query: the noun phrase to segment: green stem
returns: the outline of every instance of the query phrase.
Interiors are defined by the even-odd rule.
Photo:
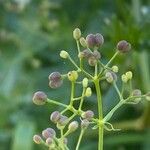
[[[62,103],[55,101],[56,100],[47,99],[47,102],[53,104],[60,106],[62,106],[66,108],[69,106]]]
[[[74,93],[75,87],[75,83],[73,82],[71,82],[71,93],[70,102],[70,106],[73,106]]]
[[[116,91],[119,96],[120,101],[122,98],[123,100],[123,98],[120,91],[119,90],[117,84],[116,86],[116,82],[113,82],[113,85]]]
[[[85,88],[83,88],[82,96],[80,97],[82,97],[80,102],[79,109],[78,108],[79,112],[82,108],[83,102],[84,100]]]
[[[94,82],[96,90],[97,95],[98,109],[99,123],[102,122],[103,118],[102,102],[101,94],[99,82],[99,79],[96,79]],[[99,135],[98,146],[98,150],[103,150],[103,131],[104,129],[103,124],[99,124],[99,132],[98,130]]]
[[[85,130],[81,129],[81,130],[78,141],[76,147],[76,149],[74,150],[79,150],[79,148],[83,135]]]

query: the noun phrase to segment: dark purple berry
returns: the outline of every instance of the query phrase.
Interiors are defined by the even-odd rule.
[[[117,45],[117,51],[118,49],[121,53],[125,53],[131,50],[131,44],[124,40],[120,41],[119,41]]]
[[[99,47],[104,43],[104,39],[102,35],[98,33],[95,35],[95,46],[98,47]]]
[[[86,41],[89,48],[91,48],[95,47],[95,35],[94,34],[90,34],[86,37]]]

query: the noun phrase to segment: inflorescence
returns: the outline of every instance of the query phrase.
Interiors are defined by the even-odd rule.
[[[50,121],[54,123],[60,132],[57,136],[55,130],[51,128],[47,128],[42,131],[41,135],[34,135],[33,139],[36,144],[44,144],[50,150],[70,150],[67,141],[67,137],[74,132],[80,128],[80,133],[75,150],[78,150],[83,136],[87,128],[98,129],[99,136],[98,145],[98,150],[103,150],[103,130],[105,129],[109,131],[117,131],[120,129],[115,129],[109,121],[118,108],[126,104],[138,104],[141,100],[145,99],[150,101],[150,93],[142,94],[141,90],[137,89],[133,89],[132,85],[132,81],[133,75],[131,71],[128,71],[121,76],[122,86],[121,91],[116,84],[118,79],[117,74],[119,70],[118,65],[111,65],[116,56],[120,54],[125,54],[131,50],[131,44],[125,40],[119,41],[116,47],[116,52],[108,62],[107,64],[103,64],[101,60],[101,53],[98,51],[102,51],[101,48],[104,43],[104,38],[100,33],[90,34],[85,38],[81,36],[81,32],[79,28],[76,28],[73,32],[73,37],[76,41],[78,52],[79,65],[71,57],[67,51],[63,50],[60,53],[60,57],[64,59],[68,59],[73,65],[74,69],[70,71],[66,74],[62,74],[58,72],[54,72],[49,75],[49,86],[54,89],[58,88],[63,85],[63,80],[68,79],[71,85],[71,92],[69,100],[69,104],[64,104],[55,100],[49,99],[45,93],[41,91],[36,92],[33,97],[33,103],[37,105],[43,105],[48,103],[61,106],[64,108],[61,112],[57,111],[52,112],[50,116]],[[100,87],[100,83],[103,79],[114,87],[119,97],[119,102],[107,115],[103,117],[102,101]],[[97,96],[98,116],[96,116],[92,110],[83,110],[84,100],[92,95],[92,90],[89,86],[89,82],[94,84],[96,91]],[[84,63],[82,62],[86,62],[95,69],[93,74],[88,73],[84,68]],[[76,84],[80,84],[83,90],[82,91],[81,96],[77,97],[75,96]],[[125,86],[129,86],[128,96],[124,96]],[[74,107],[74,102],[79,101],[78,109]],[[64,115],[69,111],[73,114],[69,116]],[[83,79],[79,81],[79,77],[82,73]],[[76,117],[80,118],[80,122],[74,119]]]

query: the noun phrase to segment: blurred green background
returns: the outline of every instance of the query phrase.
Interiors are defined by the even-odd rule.
[[[134,73],[134,79],[133,84],[134,88],[140,88],[143,93],[150,91],[150,43],[149,39],[150,35],[150,1],[146,0],[79,0],[81,1],[73,0],[0,0],[0,150],[44,150],[45,148],[34,144],[32,140],[32,134],[39,133],[45,128],[53,125],[49,120],[49,114],[56,109],[61,110],[61,108],[48,105],[39,107],[32,104],[32,96],[35,91],[42,90],[46,92],[50,98],[60,99],[62,102],[67,103],[68,92],[70,87],[67,81],[59,90],[53,90],[48,87],[48,75],[54,71],[59,71],[64,74],[73,67],[59,57],[59,51],[63,49],[67,50],[73,57],[77,54],[75,42],[72,37],[72,32],[76,26],[82,29],[84,37],[90,33],[94,33],[99,32],[103,34],[105,39],[105,43],[101,51],[102,59],[104,63],[113,55],[116,44],[119,40],[125,39],[132,43],[132,53],[122,56],[115,60],[114,64],[117,64],[120,68],[120,74],[131,69]],[[121,132],[105,133],[104,146],[104,150],[150,150],[150,103],[144,102],[134,106],[121,107],[111,120],[116,127],[124,128]],[[117,102],[116,93],[112,87],[102,83],[104,113],[106,114]],[[81,150],[97,150],[97,136],[95,131],[88,131],[84,137],[81,146]],[[96,104],[95,95],[88,99],[85,108],[89,108],[95,110]],[[70,137],[69,148],[73,150],[78,133]]]

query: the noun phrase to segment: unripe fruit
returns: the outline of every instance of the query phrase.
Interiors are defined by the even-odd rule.
[[[51,145],[53,143],[53,139],[49,137],[49,138],[46,139],[46,143],[47,145]]]
[[[120,41],[119,41],[117,45],[117,51],[118,49],[121,53],[125,53],[131,50],[131,44],[124,40]]]
[[[126,72],[126,76],[128,80],[132,79],[133,75],[131,71],[127,71],[129,72]]]
[[[125,83],[127,83],[128,79],[126,75],[124,73],[121,77],[122,81]]]
[[[68,127],[69,132],[73,132],[77,129],[79,125],[77,121],[74,121],[70,123]]]
[[[86,129],[89,125],[90,123],[87,119],[83,119],[81,122],[81,127],[82,129]]]
[[[66,146],[68,144],[68,140],[69,139],[65,138],[64,137],[63,142]]]
[[[81,37],[80,39],[80,43],[83,47],[87,47],[87,43],[84,37]]]
[[[38,135],[34,135],[33,137],[33,141],[37,144],[41,144],[42,142],[42,138]]]
[[[101,58],[101,54],[96,50],[94,50],[93,55],[97,60]]]
[[[82,118],[90,120],[90,119],[94,117],[94,112],[90,110],[88,110],[86,111],[81,114]]]
[[[146,100],[150,101],[150,92],[148,94],[147,92],[145,99],[146,97]]]
[[[134,91],[133,89],[132,96],[136,96],[134,97],[138,96],[141,96],[142,92],[141,94],[141,90],[137,89],[135,89]],[[137,98],[132,99],[136,102],[139,102],[141,99],[141,97]]]
[[[107,82],[111,83],[117,80],[117,77],[115,73],[113,72],[106,72],[105,76],[107,81]]]
[[[77,71],[70,71],[70,73],[69,71],[67,75],[69,80],[72,81],[76,81],[78,77],[78,75]]]
[[[81,30],[78,28],[76,28],[73,32],[73,36],[75,40],[79,40],[81,36]]]
[[[54,72],[50,74],[49,77],[49,85],[50,87],[55,89],[56,88],[60,87],[62,85],[63,81],[60,73],[58,72]]]
[[[68,117],[61,115],[60,119],[58,121],[58,125],[61,126],[65,126],[68,122],[69,121]]]
[[[88,87],[85,92],[85,96],[88,97],[90,97],[92,95],[92,91],[90,87]]]
[[[86,78],[84,78],[82,82],[83,87],[86,88],[88,85],[88,79]]]
[[[93,48],[95,45],[95,36],[93,34],[89,34],[88,36],[87,34],[86,41],[89,48]]]
[[[78,57],[81,58],[88,58],[93,54],[87,49],[83,50],[83,51],[79,53]]]
[[[118,66],[113,66],[112,69],[113,72],[117,73],[119,69],[118,70]]]
[[[97,58],[96,60],[95,56],[92,56],[88,58],[88,62],[90,66],[95,66],[97,63]]]
[[[52,137],[56,136],[56,134],[55,130],[51,128],[48,128],[42,131],[42,136],[46,139],[50,137],[50,138],[54,138]]]
[[[55,111],[51,114],[50,119],[51,121],[55,123],[57,123],[61,116],[61,114],[57,111]]]
[[[32,100],[33,100],[33,103],[37,105],[44,105],[45,104],[47,100],[47,96],[44,92],[40,91],[39,91],[35,93]]]
[[[98,47],[99,47],[104,43],[104,39],[102,35],[98,33],[95,35],[95,46]]]
[[[68,52],[64,51],[63,49],[60,53],[60,57],[66,59],[67,59],[69,55]]]

